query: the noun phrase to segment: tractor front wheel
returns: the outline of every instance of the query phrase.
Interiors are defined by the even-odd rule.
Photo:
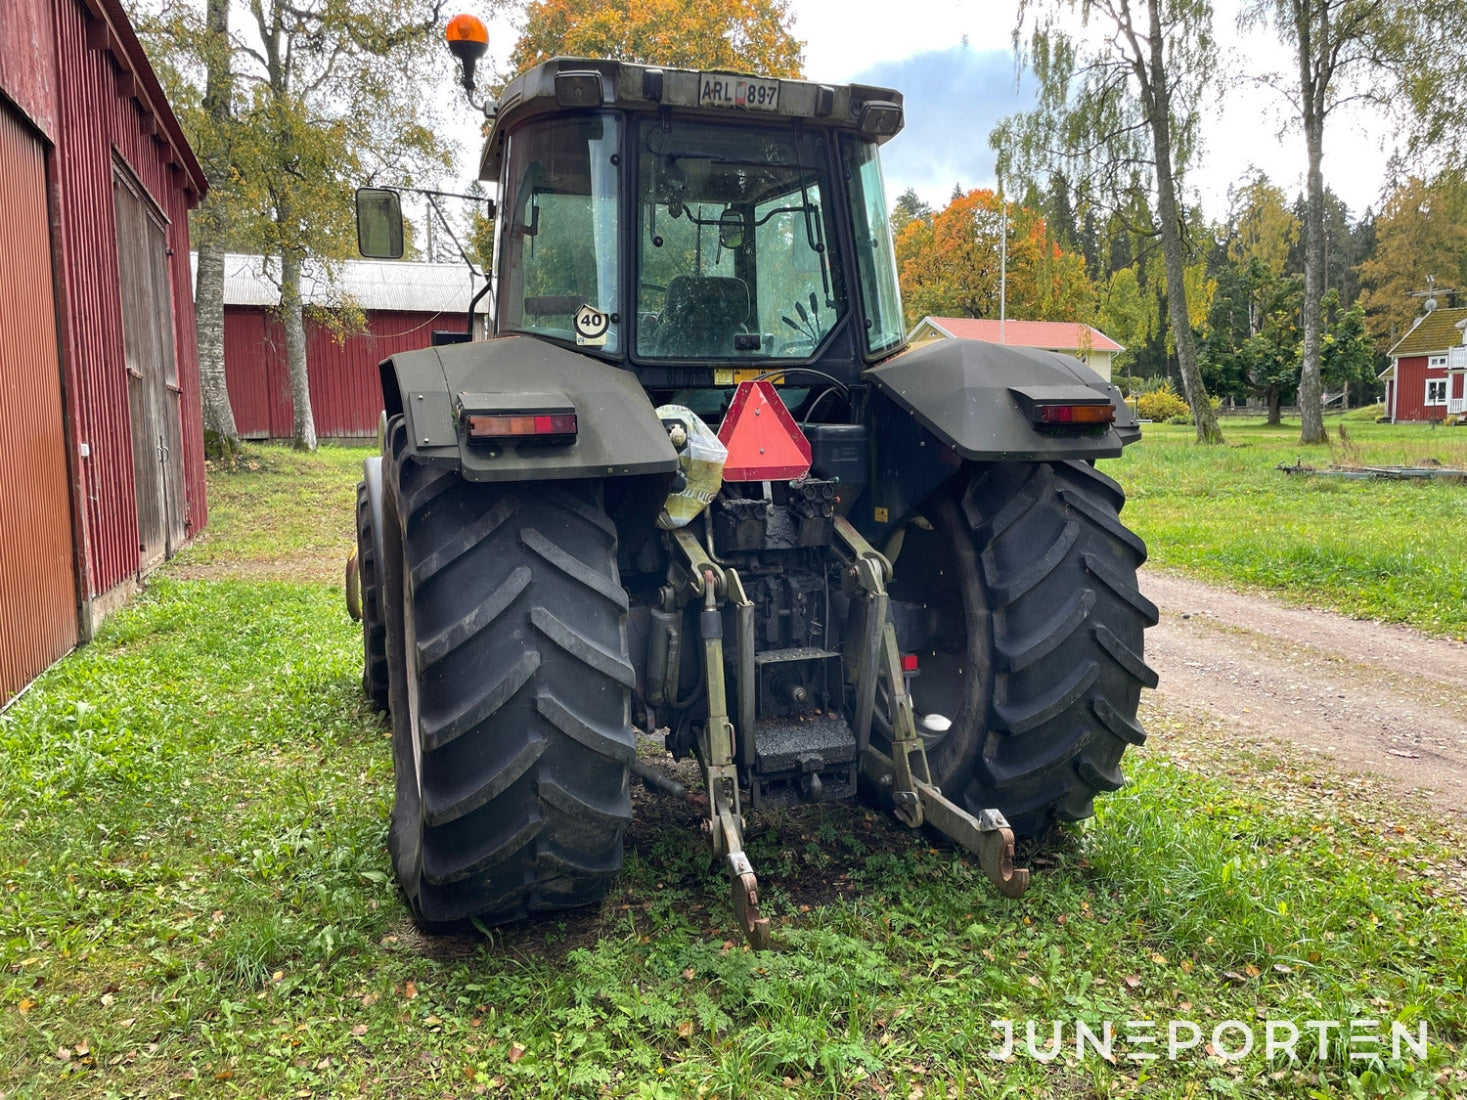
[[[1138,591],[1137,572],[1146,555],[1144,543],[1118,520],[1125,494],[1114,481],[1084,462],[990,464],[928,503],[920,520],[904,528],[891,589],[893,599],[925,607],[929,640],[910,688],[934,782],[973,812],[989,806],[999,808],[1019,835],[1037,835],[1056,821],[1076,821],[1092,815],[1094,795],[1122,787],[1120,760],[1127,747],[1145,740],[1136,716],[1141,689],[1157,682],[1142,656],[1144,628],[1157,622],[1157,608]]]
[[[409,456],[401,418],[389,425],[384,498],[384,585],[396,796],[388,841],[396,875],[418,921],[431,927],[474,918],[491,925],[600,901],[622,863],[622,837],[631,817],[628,775],[635,749],[628,697],[635,678],[628,656],[627,601],[616,567],[616,531],[600,503],[600,484],[474,485],[452,471],[421,466]]]

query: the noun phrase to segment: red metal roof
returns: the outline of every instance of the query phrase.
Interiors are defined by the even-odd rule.
[[[954,338],[978,340],[1046,350],[1075,351],[1084,346],[1091,350],[1117,352],[1124,350],[1122,346],[1092,326],[1078,323],[1006,320],[938,317],[929,316],[923,320],[940,332]],[[1088,343],[1082,343],[1088,332]]]

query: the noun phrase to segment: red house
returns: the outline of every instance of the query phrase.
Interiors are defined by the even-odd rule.
[[[306,302],[327,316],[348,300],[365,315],[365,331],[336,331],[329,325],[307,320],[307,366],[316,432],[321,439],[375,437],[382,404],[378,363],[398,352],[429,346],[434,330],[464,332],[469,300],[484,283],[474,280],[466,264],[360,261],[336,264],[331,272],[308,267],[302,281]],[[230,254],[225,264],[225,365],[230,401],[240,435],[250,439],[292,438],[293,407],[282,324],[273,311],[280,295],[272,274],[274,261],[257,256]],[[477,319],[481,333],[484,315],[481,302]]]
[[[0,0],[0,563],[0,705],[79,641],[87,640],[108,611],[122,603],[143,576],[204,526],[206,513],[200,404],[188,250],[188,215],[207,183],[118,0]]]
[[[1467,308],[1433,309],[1417,320],[1409,332],[1390,349],[1391,365],[1379,376],[1386,386],[1384,402],[1387,417],[1391,422],[1458,421],[1467,416]]]

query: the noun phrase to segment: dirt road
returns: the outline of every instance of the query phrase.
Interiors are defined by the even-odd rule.
[[[1146,658],[1160,675],[1160,687],[1148,702],[1168,714],[1213,719],[1207,725],[1239,740],[1241,752],[1281,742],[1303,753],[1320,755],[1342,771],[1369,773],[1427,799],[1436,810],[1467,820],[1467,645],[1427,636],[1406,628],[1350,619],[1332,612],[1289,606],[1267,597],[1241,594],[1169,574],[1144,571],[1140,587],[1161,609],[1161,622],[1146,635]]]

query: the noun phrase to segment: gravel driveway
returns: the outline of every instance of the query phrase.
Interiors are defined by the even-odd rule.
[[[1367,773],[1426,799],[1436,810],[1467,821],[1467,645],[1426,635],[1408,628],[1352,619],[1333,612],[1287,605],[1269,597],[1234,592],[1171,574],[1142,571],[1141,588],[1161,609],[1161,623],[1146,635],[1146,659],[1161,675],[1152,703],[1170,714],[1212,719],[1201,727],[1220,729],[1244,743],[1265,747],[1277,741],[1323,758],[1342,771]]]

